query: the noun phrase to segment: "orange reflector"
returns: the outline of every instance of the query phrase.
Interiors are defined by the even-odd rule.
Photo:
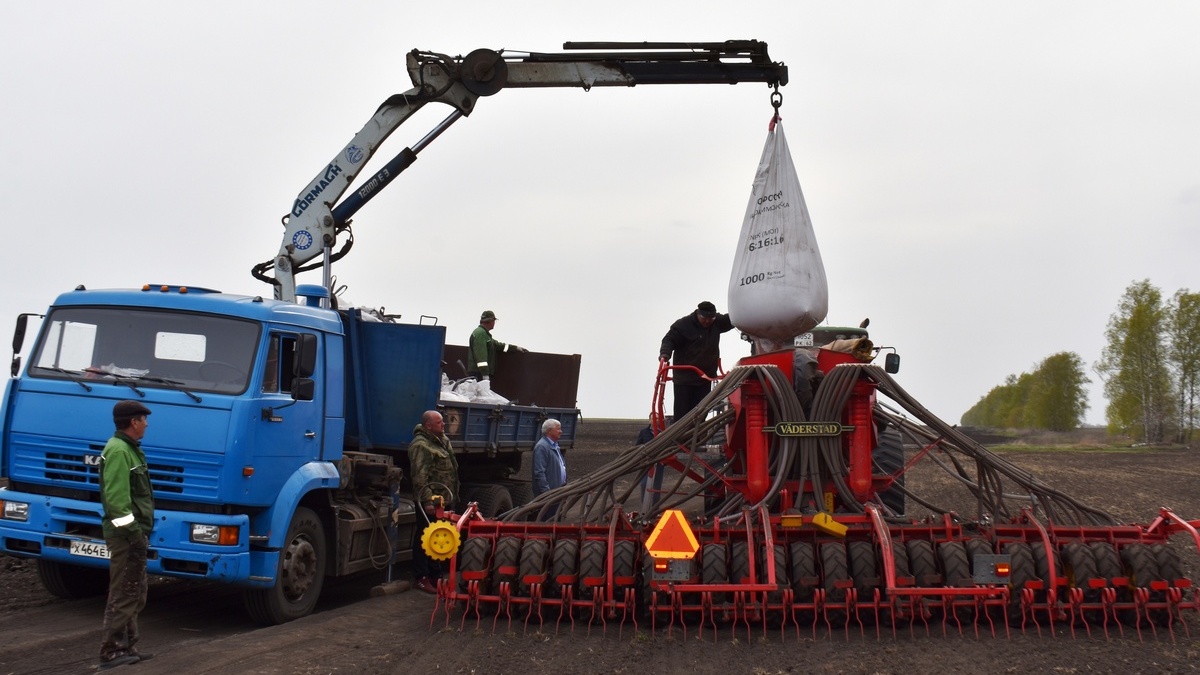
[[[1010,563],[999,562],[995,564],[995,571],[996,575],[1002,577],[1006,577],[1010,576],[1011,571],[1011,567]]]
[[[653,558],[690,560],[694,557],[699,547],[698,541],[684,517],[682,510],[672,509],[664,512],[652,533],[646,541],[645,546]]]
[[[169,286],[164,284],[160,286],[160,291],[163,292],[168,292],[169,290]]]
[[[230,546],[239,544],[239,528],[236,526],[220,526],[218,544]]]
[[[254,467],[250,466],[244,466],[242,472],[244,477],[251,477],[254,473]]]
[[[660,573],[664,573],[668,571],[669,567],[669,562],[665,559],[654,559],[654,571]]]
[[[799,514],[784,514],[779,517],[781,527],[786,528],[798,528],[803,526],[803,516]]]
[[[178,293],[185,294],[189,291],[188,290],[186,286],[181,286]]]
[[[148,284],[144,284],[142,288],[143,291],[149,291],[150,289],[150,285]]]

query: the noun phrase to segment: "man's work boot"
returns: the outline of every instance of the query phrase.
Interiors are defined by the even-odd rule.
[[[101,658],[98,668],[104,670],[120,666],[138,663],[141,659],[135,654],[124,653],[108,658]]]
[[[437,594],[436,583],[427,577],[422,577],[415,582],[414,587],[419,590],[429,594]]]

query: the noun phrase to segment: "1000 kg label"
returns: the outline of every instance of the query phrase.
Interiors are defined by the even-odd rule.
[[[766,276],[764,273],[758,273],[752,275],[741,278],[739,285],[744,286],[752,284],[757,283],[764,280]]]

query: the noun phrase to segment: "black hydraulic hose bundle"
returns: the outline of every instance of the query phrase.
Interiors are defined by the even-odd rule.
[[[795,495],[794,502],[823,508],[826,486],[831,486],[840,498],[840,512],[863,513],[866,506],[854,498],[846,480],[850,472],[840,437],[782,437],[770,433],[767,458],[770,484],[760,503],[748,504],[739,490],[725,490],[724,500],[711,504],[717,482],[743,478],[747,471],[744,447],[715,458],[704,450],[737,414],[727,399],[752,379],[757,380],[764,394],[770,422],[838,421],[860,377],[874,381],[880,393],[893,401],[913,418],[889,411],[878,401],[874,413],[877,426],[893,425],[910,444],[930,449],[925,456],[968,490],[977,503],[979,520],[1012,520],[1024,505],[1035,505],[1035,515],[1060,524],[1117,525],[1115,517],[1061,493],[987,449],[925,409],[879,367],[866,364],[842,364],[826,373],[812,400],[811,416],[806,415],[787,377],[775,366],[746,365],[733,368],[698,406],[643,445],[633,445],[603,467],[504,514],[498,519],[513,522],[546,518],[549,506],[557,507],[549,521],[591,524],[606,523],[618,507],[643,524],[654,523],[666,509],[681,508],[693,499],[705,498],[704,518],[730,522],[761,506],[778,507],[780,492],[788,482],[809,487],[807,492]],[[684,466],[664,489],[653,489],[647,477],[656,466],[671,460]],[[950,510],[924,500],[908,486],[897,483],[892,487],[935,514],[954,513]],[[1017,493],[1005,489],[1006,482],[1016,485]],[[766,433],[756,429],[747,429],[747,433]],[[966,466],[974,464],[974,476]]]

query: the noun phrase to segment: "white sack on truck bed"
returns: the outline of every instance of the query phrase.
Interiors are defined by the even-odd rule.
[[[816,326],[825,318],[828,307],[828,293],[825,272],[810,218],[792,160],[781,122],[776,119],[771,126],[753,183],[729,283],[728,306],[732,323],[740,330],[755,338],[760,352],[790,347],[794,338]]]

